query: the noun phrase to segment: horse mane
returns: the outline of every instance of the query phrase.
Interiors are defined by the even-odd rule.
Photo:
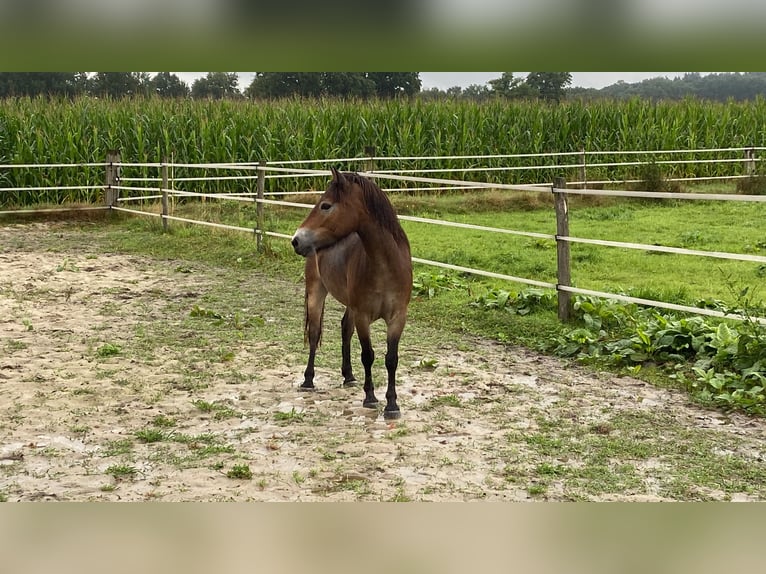
[[[405,243],[409,246],[407,237],[399,221],[395,210],[391,202],[383,190],[375,183],[371,180],[355,172],[345,172],[341,175],[351,183],[358,185],[362,193],[363,202],[369,214],[387,231],[391,234],[397,243]]]

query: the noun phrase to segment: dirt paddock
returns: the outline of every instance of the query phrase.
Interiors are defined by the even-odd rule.
[[[110,252],[101,246],[101,232],[60,224],[0,224],[0,500],[338,501],[343,500],[455,501],[472,500],[755,500],[764,498],[764,422],[760,419],[708,410],[691,404],[683,392],[661,389],[636,379],[599,374],[529,351],[409,323],[403,338],[399,377],[402,419],[388,424],[378,411],[361,408],[362,389],[340,387],[338,328],[340,307],[329,305],[317,372],[317,393],[297,391],[305,363],[302,335],[302,285],[249,272]],[[378,386],[384,379],[380,329],[373,334]],[[358,346],[354,348],[355,367],[359,372]]]

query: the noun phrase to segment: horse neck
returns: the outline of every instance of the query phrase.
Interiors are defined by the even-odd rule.
[[[379,257],[385,260],[396,260],[399,256],[405,246],[407,254],[409,256],[409,247],[405,241],[403,245],[394,238],[393,234],[375,221],[369,218],[366,218],[361,221],[357,232],[367,253],[372,257]]]

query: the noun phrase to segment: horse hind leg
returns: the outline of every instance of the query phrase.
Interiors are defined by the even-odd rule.
[[[398,365],[398,351],[399,343],[404,326],[403,322],[395,321],[388,325],[387,332],[387,350],[385,358],[385,364],[388,376],[388,382],[386,394],[386,406],[384,410],[384,419],[391,420],[397,419],[401,417],[401,413],[397,403],[396,382],[396,372]]]
[[[351,341],[355,328],[353,317],[349,308],[346,309],[341,322],[342,346],[342,373],[344,386],[352,386],[356,384],[356,379],[353,373],[351,362]]]

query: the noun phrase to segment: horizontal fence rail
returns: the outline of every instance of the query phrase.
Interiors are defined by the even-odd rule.
[[[562,181],[517,184],[436,177],[430,174],[470,174],[512,171],[574,170],[574,175],[587,175],[585,170],[647,165],[645,161],[588,162],[589,157],[613,156],[662,157],[690,154],[741,154],[737,157],[677,159],[653,159],[652,163],[664,166],[679,165],[742,164],[745,172],[733,175],[677,178],[686,181],[751,177],[754,173],[762,147],[695,150],[581,151],[544,154],[508,154],[467,156],[383,157],[373,154],[352,158],[230,163],[122,162],[115,153],[106,162],[62,164],[0,164],[0,176],[4,169],[39,169],[100,168],[105,170],[104,184],[0,187],[0,193],[87,190],[103,190],[105,206],[0,211],[0,215],[19,213],[48,213],[66,210],[106,210],[161,219],[165,227],[169,221],[253,234],[257,237],[259,249],[264,236],[290,240],[290,235],[265,229],[264,206],[310,209],[313,204],[266,198],[318,194],[318,189],[266,189],[266,184],[304,180],[328,180],[328,169],[304,166],[356,164],[364,168],[355,170],[371,178],[399,186],[383,188],[390,192],[461,192],[485,189],[510,192],[530,192],[552,194],[556,204],[557,234],[516,230],[431,218],[401,215],[398,219],[418,224],[443,226],[486,233],[517,236],[555,242],[558,255],[558,276],[555,282],[521,277],[416,257],[411,258],[416,263],[491,278],[556,290],[560,296],[559,315],[564,320],[571,293],[721,318],[746,319],[732,313],[580,288],[570,285],[568,245],[574,243],[614,248],[743,261],[766,264],[766,256],[690,249],[664,245],[651,245],[571,236],[568,232],[566,197],[572,194],[630,198],[717,201],[766,202],[766,195],[663,192],[591,188],[587,178],[567,183]],[[170,212],[170,199],[234,201],[253,204],[258,208],[257,225],[253,228],[181,217]],[[428,161],[502,161],[541,160],[554,159],[553,164],[497,166],[493,165],[435,168],[387,167],[394,163]],[[210,183],[240,186],[236,191],[204,191],[178,188]],[[156,206],[160,200],[162,213],[141,209],[147,202]],[[559,159],[574,159],[576,163],[555,162]],[[747,317],[765,325],[766,319]],[[139,208],[125,207],[129,203],[140,203]],[[622,183],[615,179],[606,183]]]

